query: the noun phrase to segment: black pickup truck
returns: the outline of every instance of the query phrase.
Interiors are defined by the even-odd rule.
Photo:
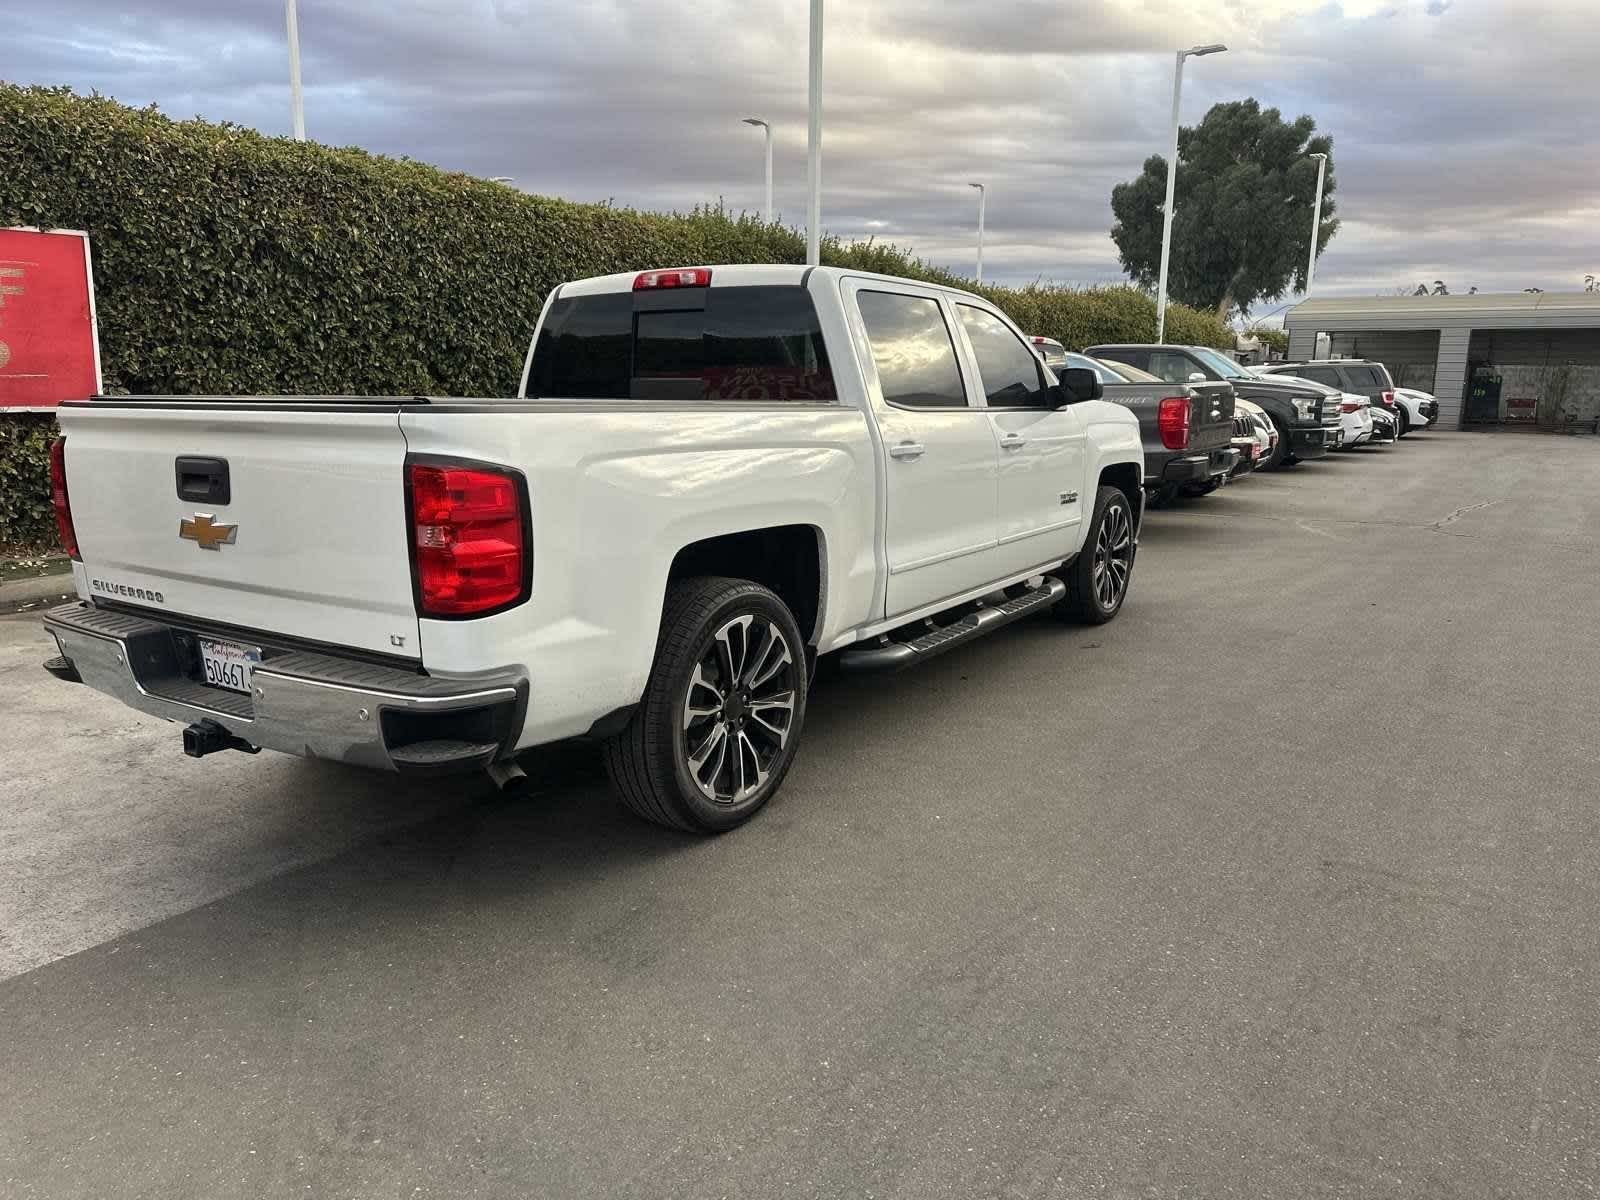
[[[1084,352],[1092,357],[1130,365],[1168,381],[1201,389],[1225,382],[1239,396],[1252,401],[1265,410],[1281,434],[1272,460],[1261,464],[1266,469],[1325,456],[1339,442],[1342,418],[1338,403],[1325,403],[1322,395],[1304,385],[1254,376],[1220,352],[1207,347],[1176,345],[1130,344],[1092,346]]]
[[[1239,451],[1231,444],[1235,404],[1233,389],[1229,384],[1175,385],[1123,363],[1105,362],[1082,355],[1063,352],[1055,368],[1078,367],[1094,371],[1103,385],[1103,399],[1123,404],[1138,416],[1145,458],[1145,489],[1156,503],[1170,502],[1177,494],[1202,495],[1228,481],[1239,462]]]

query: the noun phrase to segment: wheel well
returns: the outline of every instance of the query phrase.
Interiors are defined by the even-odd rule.
[[[686,577],[717,575],[751,580],[771,589],[789,607],[806,641],[815,645],[821,614],[822,558],[822,536],[816,528],[803,525],[787,525],[744,531],[705,539],[685,546],[677,553],[669,571],[669,581]]]
[[[1117,463],[1103,467],[1098,480],[1101,486],[1113,486],[1123,491],[1135,513],[1136,525],[1143,506],[1143,471],[1140,465],[1129,463]]]

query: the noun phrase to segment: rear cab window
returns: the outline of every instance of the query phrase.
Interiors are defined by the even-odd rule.
[[[798,285],[714,286],[648,293],[618,292],[556,298],[549,307],[534,350],[527,387],[528,397],[623,400],[836,402],[837,394],[818,319],[809,291]]]

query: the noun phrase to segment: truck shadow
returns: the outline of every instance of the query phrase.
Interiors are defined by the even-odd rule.
[[[676,899],[712,921],[734,891],[747,886],[802,833],[812,852],[839,832],[832,827],[846,814],[859,821],[858,796],[840,797],[841,779],[866,779],[875,748],[867,727],[921,719],[1009,672],[1026,672],[1030,642],[1066,633],[1047,619],[1023,622],[903,674],[844,675],[826,660],[809,697],[805,747],[780,797],[746,826],[723,837],[704,837],[660,828],[631,816],[612,796],[596,745],[574,742],[549,746],[520,759],[530,778],[526,790],[502,795],[484,778],[402,779],[330,764],[289,760],[276,782],[295,796],[285,807],[302,815],[321,798],[343,811],[394,810],[399,823],[371,832],[329,856],[301,865],[84,952],[98,956],[134,939],[142,956],[180,960],[202,945],[212,978],[252,978],[271,990],[276,969],[298,977],[306,963],[339,953],[365,931],[382,936],[395,969],[425,978],[439,971],[439,939],[469,941],[487,931],[520,931],[521,947],[600,958],[613,965],[643,966],[670,946],[674,922],[694,915],[657,912],[639,902],[659,886],[670,861],[696,859],[688,887],[682,869],[672,868]],[[243,862],[294,835],[274,818],[265,837],[243,828],[228,851]],[[426,936],[396,933],[399,928],[426,930]],[[280,950],[298,965],[273,962]],[[293,954],[279,944],[290,930]]]

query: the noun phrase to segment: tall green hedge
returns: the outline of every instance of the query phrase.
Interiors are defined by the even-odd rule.
[[[105,386],[138,393],[510,394],[515,388],[532,324],[548,291],[564,279],[677,264],[805,260],[798,231],[716,211],[666,215],[555,200],[411,161],[269,137],[237,126],[182,120],[59,89],[0,86],[0,224],[85,229],[92,236]],[[1154,304],[1133,288],[1071,290],[1032,286],[1018,290],[981,288],[1026,328],[1072,345],[1153,337]],[[49,536],[36,434],[0,434],[0,482],[32,493],[27,503],[0,503],[0,547]],[[825,241],[824,262],[946,282],[965,282],[885,244]],[[1202,313],[1169,308],[1169,331],[1176,340],[1231,346],[1225,327]]]
[[[46,414],[0,414],[0,554],[10,551],[26,553],[53,547],[56,541],[55,526],[48,493],[48,447],[55,433],[54,419]]]

